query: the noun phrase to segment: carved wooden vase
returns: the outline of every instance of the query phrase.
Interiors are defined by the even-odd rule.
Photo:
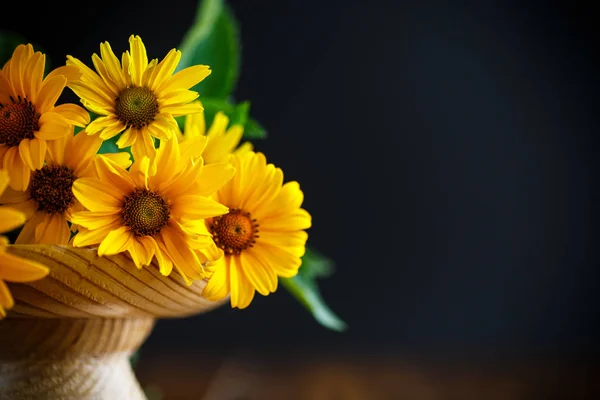
[[[130,366],[129,358],[149,335],[157,318],[173,318],[189,316],[210,310],[222,304],[208,301],[201,296],[205,281],[198,281],[189,287],[175,271],[169,277],[161,276],[156,264],[139,270],[125,254],[107,257],[98,257],[95,249],[79,249],[63,246],[29,245],[10,245],[7,249],[10,253],[39,262],[49,267],[51,273],[42,280],[29,283],[8,283],[16,304],[5,320],[0,321],[0,399],[55,399],[134,400],[146,398]]]

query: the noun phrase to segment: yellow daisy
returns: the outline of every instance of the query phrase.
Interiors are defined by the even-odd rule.
[[[233,153],[239,154],[253,149],[251,142],[245,142],[238,149],[238,146],[242,138],[244,129],[242,125],[233,125],[228,127],[229,123],[229,118],[222,112],[218,112],[215,116],[210,128],[206,132],[206,124],[204,112],[194,114],[190,114],[185,118],[183,134],[179,133],[178,138],[181,141],[197,137],[206,137],[206,143],[202,156],[206,164],[222,162],[228,162]]]
[[[88,125],[87,134],[99,134],[104,141],[123,132],[117,143],[119,148],[131,147],[132,153],[139,158],[143,155],[151,156],[155,153],[154,138],[167,141],[178,128],[174,117],[202,111],[201,105],[191,102],[198,97],[198,93],[189,89],[201,81],[212,72],[207,65],[198,65],[186,68],[173,75],[181,57],[180,50],[172,49],[160,63],[155,59],[148,61],[146,49],[140,37],[131,35],[129,39],[130,50],[123,53],[121,61],[114,54],[108,42],[100,43],[100,58],[96,53],[91,57],[97,73],[72,56],[67,56],[67,65],[77,66],[82,74],[81,80],[69,83],[69,87],[78,95],[86,108],[100,116]]]
[[[49,147],[47,162],[41,169],[33,172],[30,184],[26,191],[16,191],[9,189],[0,197],[0,203],[9,204],[25,213],[27,220],[15,243],[56,244],[63,245],[69,242],[71,232],[68,223],[73,212],[83,209],[75,199],[72,189],[75,179],[94,175],[93,161],[102,143],[101,139],[97,136],[89,136],[82,132],[76,136],[71,135],[54,141]]]
[[[224,250],[225,256],[214,265],[213,272],[203,293],[206,298],[216,301],[225,297],[230,292],[231,307],[245,308],[250,304],[256,291],[265,296],[277,289],[278,277],[292,277],[296,274],[301,264],[301,258],[305,251],[305,244],[308,236],[305,230],[311,226],[311,215],[301,207],[303,200],[303,194],[297,182],[292,181],[283,185],[283,172],[272,164],[267,164],[264,154],[251,152],[235,155],[230,159],[236,170],[235,176],[215,195],[216,200],[230,208],[230,212],[225,215],[209,219],[205,222],[217,246]]]
[[[73,125],[84,127],[90,120],[89,113],[78,105],[72,104],[64,104],[55,107],[55,103],[70,80],[78,78],[80,74],[76,68],[66,66],[55,69],[43,79],[45,55],[40,52],[34,52],[32,45],[18,45],[10,59],[0,71],[0,166],[8,171],[10,178],[10,186],[16,190],[26,190],[29,183],[31,171],[42,168],[49,142],[73,134]]]
[[[75,196],[87,210],[73,214],[72,222],[79,225],[80,229],[73,241],[75,247],[98,245],[98,254],[102,256],[128,251],[138,268],[149,265],[156,256],[161,273],[168,276],[174,266],[188,282],[204,278],[203,261],[196,250],[206,249],[213,243],[203,219],[228,213],[228,208],[209,198],[232,177],[235,171],[230,164],[215,164],[205,167],[201,157],[197,157],[197,147],[193,141],[181,147],[174,137],[162,143],[153,159],[146,157],[135,161],[128,171],[101,158],[97,165],[98,179],[84,178],[76,180],[73,186]]]
[[[17,257],[11,254],[6,253],[5,248],[8,243],[6,237],[0,235],[0,319],[4,318],[8,309],[12,308],[14,304],[14,300],[5,282],[3,281],[20,282],[27,282],[41,279],[49,273],[48,268],[38,263]],[[0,207],[0,233],[4,233],[12,230],[22,225],[25,221],[25,215],[19,211],[8,207]],[[0,170],[0,196],[9,185],[9,173],[5,170]]]

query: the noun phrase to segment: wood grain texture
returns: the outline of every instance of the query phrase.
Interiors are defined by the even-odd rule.
[[[50,269],[49,275],[41,280],[25,283],[7,283],[16,303],[6,319],[0,322],[0,399],[50,399],[107,400],[124,399],[139,400],[146,399],[131,369],[129,358],[139,347],[151,332],[155,319],[184,317],[208,311],[225,303],[208,301],[201,296],[206,281],[196,281],[190,287],[175,271],[169,276],[162,276],[156,264],[138,270],[127,255],[123,254],[107,257],[99,257],[95,249],[78,249],[66,246],[36,245],[8,245],[7,252],[42,263]]]
[[[42,263],[50,268],[50,274],[44,279],[27,283],[9,283],[9,287],[15,299],[15,307],[8,313],[12,317],[62,318],[166,318],[183,317],[204,312],[219,306],[223,302],[212,302],[205,299],[201,294],[206,282],[197,280],[190,287],[175,270],[168,276],[161,275],[156,264],[140,269],[136,268],[130,258],[123,253],[113,256],[98,257],[96,249],[76,248],[64,246],[38,245],[11,245],[6,248],[10,253]]]
[[[9,399],[95,399],[99,400],[130,399],[146,399],[131,369],[129,357],[147,337],[154,324],[154,319],[55,319],[36,318],[32,319],[5,319],[0,324],[0,400]]]

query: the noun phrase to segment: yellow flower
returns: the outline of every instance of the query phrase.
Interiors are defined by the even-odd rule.
[[[12,57],[4,66],[0,72],[0,165],[8,171],[10,179],[10,186],[16,190],[24,190],[28,188],[31,172],[43,166],[48,144],[52,141],[73,134],[73,125],[84,127],[90,120],[89,113],[79,106],[72,104],[65,104],[54,107],[56,102],[69,80],[78,78],[79,74],[76,68],[65,66],[54,70],[43,79],[45,55],[39,52],[33,52],[33,48],[30,44],[17,46]]]
[[[206,141],[205,147],[202,156],[207,164],[222,162],[228,162],[233,152],[238,154],[252,150],[252,143],[246,142],[237,148],[242,138],[243,132],[243,126],[239,125],[233,125],[228,128],[229,118],[222,112],[218,112],[215,116],[210,128],[206,132],[206,124],[203,112],[188,115],[185,120],[183,134],[179,133],[178,138],[181,141],[197,137],[204,137]]]
[[[180,147],[175,137],[162,143],[152,161],[147,156],[135,161],[128,171],[101,157],[96,166],[99,179],[85,178],[76,180],[73,186],[74,195],[88,211],[75,213],[71,221],[81,227],[72,243],[77,247],[99,244],[98,255],[110,255],[128,251],[138,268],[149,265],[155,256],[161,273],[168,276],[174,266],[190,284],[192,279],[204,278],[203,264],[211,258],[203,259],[196,250],[206,249],[213,243],[203,219],[228,213],[226,207],[209,198],[232,177],[235,171],[230,164],[216,164],[204,166],[194,140]]]
[[[77,66],[83,75],[81,80],[69,83],[69,87],[78,95],[86,108],[100,116],[88,125],[87,134],[99,134],[104,141],[123,132],[117,143],[119,148],[131,147],[134,156],[141,159],[142,155],[154,156],[155,150],[153,137],[162,140],[168,140],[178,128],[174,117],[202,111],[201,105],[191,102],[198,97],[198,93],[189,89],[201,81],[212,72],[206,65],[197,65],[182,70],[173,75],[181,57],[180,51],[173,48],[159,64],[157,59],[148,61],[146,49],[140,37],[131,35],[129,39],[130,50],[122,54],[122,63],[114,54],[108,42],[100,43],[100,57],[93,53],[92,60],[97,73],[72,56],[67,56],[67,65]]]
[[[67,222],[71,217],[72,212],[83,209],[76,200],[72,191],[73,182],[78,178],[94,176],[93,160],[103,141],[98,136],[89,136],[82,132],[74,136],[70,135],[54,141],[49,147],[47,162],[41,169],[33,172],[30,185],[25,192],[8,189],[0,198],[0,203],[9,204],[25,213],[27,220],[15,243],[22,244],[32,243],[41,244],[54,244],[63,245],[69,242],[71,232]]]
[[[241,155],[234,155],[231,160],[236,170],[234,177],[216,193],[215,199],[230,208],[229,214],[207,220],[207,226],[217,246],[224,250],[225,256],[212,267],[212,275],[203,293],[206,298],[216,301],[225,297],[230,292],[231,307],[245,308],[250,304],[256,291],[265,296],[277,289],[278,277],[292,277],[296,274],[300,266],[308,235],[304,230],[311,226],[311,215],[301,207],[303,196],[298,183],[293,181],[283,185],[283,172],[272,164],[267,164],[264,155],[260,153],[248,152]]]
[[[49,273],[49,269],[38,263],[17,257],[11,254],[6,253],[5,248],[8,243],[6,237],[0,235],[0,319],[4,318],[7,310],[13,307],[14,301],[9,289],[4,281],[19,282],[27,282],[41,279]],[[8,207],[0,207],[0,233],[5,233],[22,225],[25,221],[25,215],[19,211]],[[9,185],[9,173],[5,170],[0,170],[0,196]]]

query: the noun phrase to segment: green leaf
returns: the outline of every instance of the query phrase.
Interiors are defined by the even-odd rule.
[[[335,266],[332,260],[312,249],[307,248],[305,254],[302,259],[303,262],[298,274],[307,279],[313,280],[319,278],[326,278],[333,274]]]
[[[137,365],[139,360],[140,353],[140,350],[138,350],[132,354],[129,359],[131,365],[134,370]]]
[[[245,127],[248,120],[248,116],[250,107],[250,101],[245,101],[237,104],[234,108],[233,112],[229,116],[230,120],[229,125],[241,125]]]
[[[347,329],[347,325],[326,305],[319,292],[316,279],[326,277],[332,274],[334,266],[331,260],[313,250],[308,249],[302,259],[302,265],[297,276],[290,278],[280,278],[280,281],[285,288],[312,313],[313,317],[322,325],[329,329],[341,332]]]
[[[116,153],[121,151],[116,144],[120,136],[121,135],[117,135],[112,138],[104,141],[103,141],[101,146],[98,152],[98,154],[112,153]],[[128,151],[128,149],[126,150],[122,150],[124,151]]]
[[[265,128],[253,118],[249,118],[245,126],[243,138],[248,139],[265,139],[267,136],[267,132]]]
[[[216,114],[220,111],[226,114],[231,120],[231,115],[233,115],[235,111],[235,106],[226,100],[217,98],[202,98],[201,101],[204,108],[204,114],[206,125],[206,129],[208,130],[212,123]]]
[[[238,24],[232,12],[226,5],[223,0],[199,0],[195,21],[186,34],[179,48],[182,54],[178,70],[194,65],[202,64],[211,66],[212,74],[191,89],[199,92],[202,96],[220,98],[226,98],[230,96],[236,85],[239,74],[240,64],[240,45]]]

